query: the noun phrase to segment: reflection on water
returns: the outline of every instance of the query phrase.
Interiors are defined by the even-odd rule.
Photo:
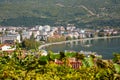
[[[47,50],[51,50],[55,52],[67,50],[72,50],[79,51],[83,50],[84,51],[89,51],[98,52],[96,53],[102,55],[104,59],[109,59],[113,58],[113,52],[117,52],[120,53],[120,38],[111,38],[113,39],[107,38],[103,38],[105,39],[100,39],[90,40],[86,40],[74,41],[67,43],[56,45],[52,45],[45,48]]]

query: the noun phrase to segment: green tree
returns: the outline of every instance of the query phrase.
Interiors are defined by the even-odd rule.
[[[73,39],[69,36],[65,38],[67,39],[65,40],[71,40]]]
[[[22,43],[22,47],[26,48],[27,49],[37,49],[40,45],[40,43],[34,40],[29,39],[25,39]]]
[[[114,57],[113,60],[115,63],[120,62],[120,54],[118,53],[113,53]]]
[[[32,33],[31,37],[30,35],[30,40],[35,40],[34,35],[34,33]]]

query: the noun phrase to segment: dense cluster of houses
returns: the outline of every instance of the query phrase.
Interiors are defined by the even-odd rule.
[[[31,35],[34,35],[35,40],[38,41],[48,41],[46,40],[50,37],[54,37],[54,39],[57,35],[57,37],[62,36],[66,37],[64,38],[68,38],[68,37],[72,39],[88,38],[102,36],[115,35],[119,35],[120,30],[118,29],[105,28],[101,29],[81,29],[76,27],[72,24],[68,24],[66,27],[62,26],[52,27],[48,25],[46,25],[42,26],[38,25],[34,27],[4,27],[0,26],[0,42],[3,44],[13,44],[15,42],[21,43],[22,41],[22,40],[26,39],[30,39]]]

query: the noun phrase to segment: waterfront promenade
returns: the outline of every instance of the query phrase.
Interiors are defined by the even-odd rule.
[[[92,40],[97,39],[101,39],[114,38],[120,38],[120,36],[111,36],[109,37],[101,37],[89,38],[80,39],[70,40],[58,42],[50,43],[46,43],[42,45],[39,46],[39,49],[41,49],[47,46],[58,44],[60,44],[72,42],[85,40]]]

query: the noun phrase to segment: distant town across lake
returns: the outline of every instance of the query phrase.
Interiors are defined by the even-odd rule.
[[[113,58],[113,53],[120,53],[120,38],[105,38],[103,39],[99,39],[87,40],[83,40],[71,42],[67,43],[59,44],[52,45],[45,47],[45,50],[49,51],[50,50],[56,52],[67,50],[68,50],[79,51],[77,52],[82,51],[89,51],[96,52],[98,54],[104,56],[101,58],[105,59],[109,59]]]

